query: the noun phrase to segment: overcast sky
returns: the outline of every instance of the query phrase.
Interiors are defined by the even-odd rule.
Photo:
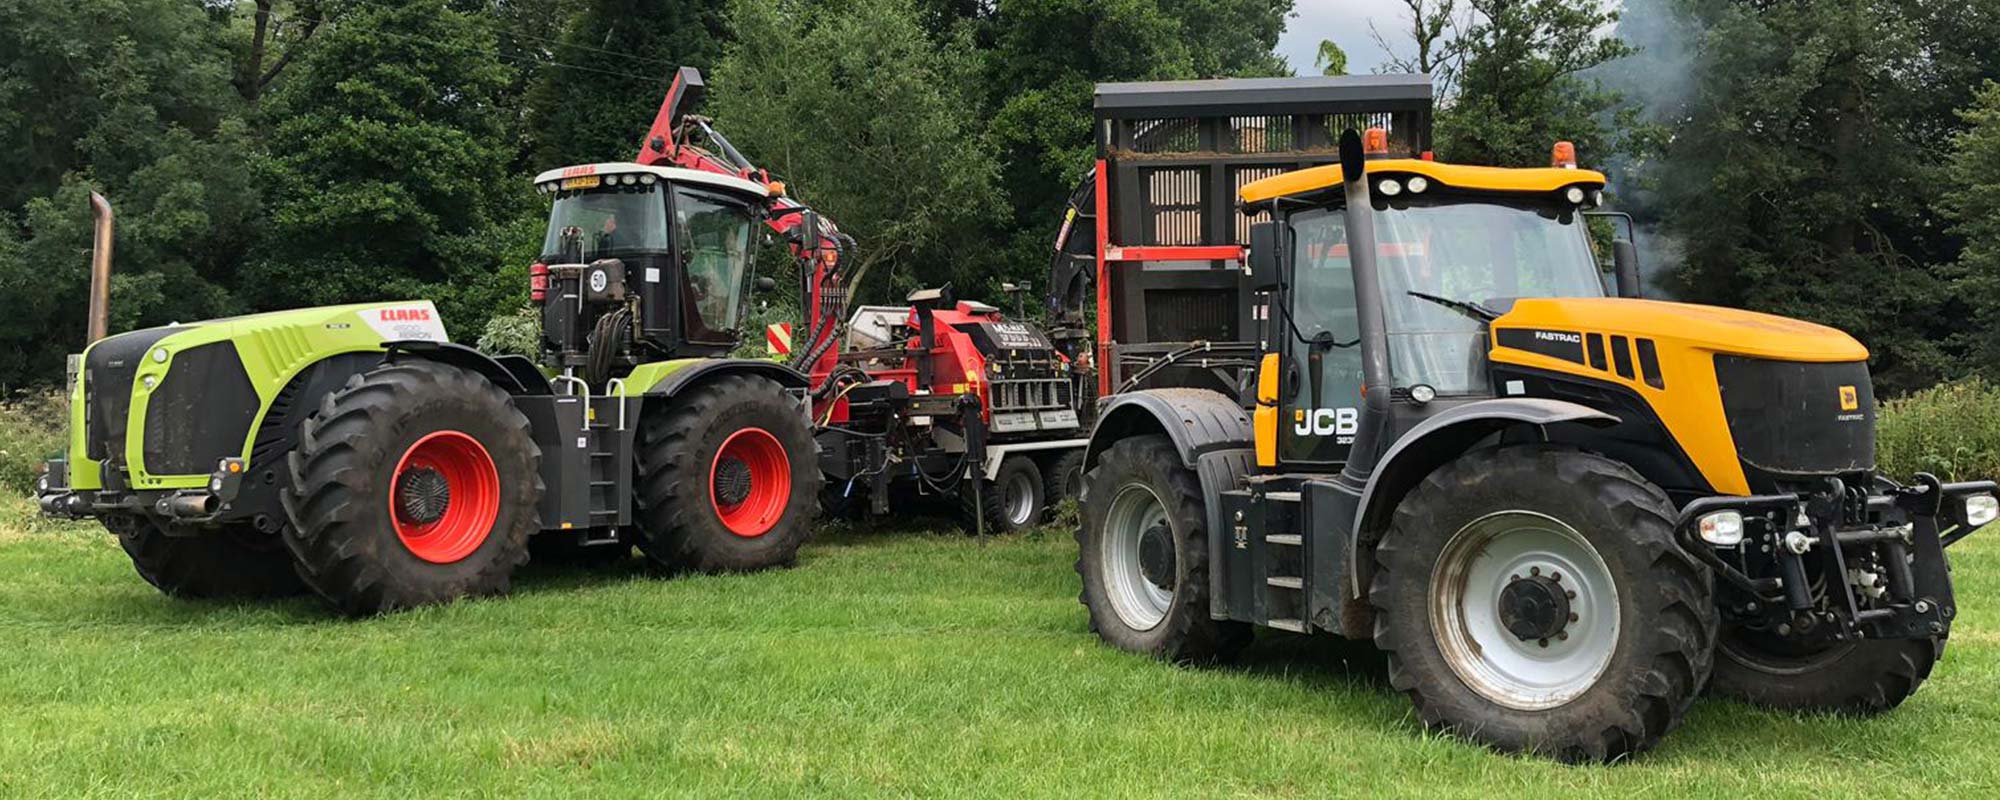
[[[1279,53],[1287,58],[1298,75],[1316,74],[1313,64],[1318,44],[1323,39],[1331,39],[1346,51],[1350,59],[1349,72],[1366,75],[1385,60],[1385,54],[1373,40],[1369,28],[1371,20],[1397,46],[1403,46],[1401,28],[1405,23],[1406,7],[1401,0],[1296,0],[1295,15],[1291,18],[1277,48]]]

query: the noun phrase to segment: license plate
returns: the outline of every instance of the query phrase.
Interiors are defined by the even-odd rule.
[[[601,185],[601,177],[593,175],[569,178],[562,181],[562,186],[564,190],[595,188]]]

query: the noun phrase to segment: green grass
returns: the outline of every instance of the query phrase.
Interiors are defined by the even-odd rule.
[[[1781,714],[1705,699],[1661,749],[1627,765],[1575,768],[1503,755],[1424,733],[1363,657],[1334,641],[1265,640],[1236,665],[1185,670],[1105,648],[1086,631],[1068,537],[1051,530],[981,545],[957,533],[833,531],[809,546],[795,570],[735,577],[651,578],[635,563],[607,570],[532,568],[512,596],[359,621],[332,618],[311,601],[239,606],[169,601],[139,581],[111,538],[85,526],[38,521],[14,500],[0,505],[0,796],[295,796],[299,797],[740,795],[1103,796],[1501,796],[1922,797],[1944,791],[1991,796],[2000,780],[2000,579],[2000,543],[1973,538],[1956,555],[1964,614],[1947,660],[1927,687],[1899,711],[1871,721]]]

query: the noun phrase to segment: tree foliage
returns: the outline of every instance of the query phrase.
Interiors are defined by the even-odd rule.
[[[996,165],[980,134],[976,99],[965,94],[975,85],[976,63],[968,57],[969,37],[963,30],[937,41],[928,36],[908,0],[863,0],[827,5],[740,0],[732,6],[738,36],[715,73],[712,111],[735,145],[780,176],[796,178],[789,189],[840,224],[860,245],[850,279],[864,280],[882,264],[926,264],[924,276],[907,270],[891,278],[885,269],[876,280],[903,291],[924,280],[949,280],[971,244],[966,235],[996,212]]]
[[[270,152],[260,166],[270,194],[265,236],[254,254],[245,292],[260,307],[315,305],[394,297],[429,297],[439,300],[448,322],[474,329],[494,310],[499,298],[522,285],[518,280],[502,283],[501,232],[530,192],[509,171],[503,115],[492,99],[510,80],[509,68],[495,58],[494,32],[473,17],[450,9],[443,0],[394,0],[354,8],[293,67],[294,74],[265,100],[277,122],[270,131]]]
[[[1339,76],[1346,75],[1348,70],[1348,56],[1340,46],[1331,40],[1322,40],[1319,44],[1315,55],[1314,67],[1326,76]]]
[[[1936,206],[1950,130],[1958,127],[1950,109],[1969,90],[1958,88],[1917,89],[1936,79],[1961,84],[1986,67],[1952,26],[1941,24],[1942,3],[1821,1],[1762,5],[1708,0],[1690,11],[1703,33],[1695,48],[1694,87],[1657,169],[1668,230],[1680,238],[1686,257],[1674,277],[1674,289],[1687,299],[1754,308],[1830,324],[1855,334],[1875,352],[1877,376],[1888,392],[1923,385],[1955,369],[1951,302],[1940,272],[1958,246],[1941,224]]]
[[[1452,90],[1438,124],[1437,150],[1454,161],[1511,166],[1545,165],[1554,141],[1573,141],[1581,152],[1603,159],[1619,149],[1612,114],[1620,98],[1581,73],[1631,52],[1622,41],[1603,32],[1617,21],[1617,12],[1597,0],[1465,0],[1469,13],[1463,29],[1446,48],[1456,59],[1444,64]]]
[[[1955,140],[1947,174],[1950,190],[1945,199],[1946,214],[1955,223],[1952,232],[1964,239],[1964,248],[1951,275],[1954,299],[1969,309],[1973,326],[1958,339],[1978,370],[1990,379],[2000,378],[2000,84],[1989,80],[1962,117],[1970,127]]]
[[[523,39],[523,44],[543,46],[547,55],[525,100],[527,111],[525,134],[530,165],[546,166],[628,159],[640,149],[640,140],[657,109],[675,68],[688,65],[710,72],[718,62],[727,32],[724,3],[713,0],[583,0],[555,42]]]

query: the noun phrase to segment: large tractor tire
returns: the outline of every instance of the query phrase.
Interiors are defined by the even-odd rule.
[[[1677,545],[1673,535],[1674,510],[1664,493],[1620,462],[1569,449],[1528,445],[1475,451],[1439,469],[1404,498],[1374,556],[1376,569],[1368,595],[1376,617],[1374,641],[1388,656],[1390,684],[1410,697],[1425,725],[1506,751],[1535,753],[1573,762],[1613,760],[1648,749],[1679,724],[1711,672],[1718,623],[1710,574]]]
[[[1913,694],[1927,678],[1942,655],[1943,642],[1927,640],[1879,640],[1850,642],[1812,648],[1800,648],[1768,634],[1731,627],[1725,630],[1717,646],[1717,654],[1709,688],[1715,694],[1777,709],[1836,712],[1863,715],[1891,710]]]
[[[293,596],[307,591],[295,569],[292,556],[276,535],[259,532],[245,523],[217,529],[169,532],[159,521],[134,516],[106,518],[105,526],[115,534],[140,576],[167,596],[191,599],[267,599]]]
[[[1044,521],[1046,507],[1044,477],[1037,463],[1027,455],[1015,454],[1004,458],[992,481],[979,480],[961,492],[961,507],[969,532],[979,533],[982,515],[984,533],[990,535],[1006,534],[1032,527]]]
[[[1057,510],[1066,502],[1079,500],[1083,485],[1083,474],[1084,452],[1081,447],[1064,451],[1059,455],[1047,461],[1042,470],[1044,478],[1044,503],[1046,508],[1045,517],[1053,519]]]
[[[1249,642],[1253,634],[1246,624],[1210,619],[1207,520],[1204,500],[1196,475],[1183,467],[1178,453],[1166,436],[1144,436],[1119,441],[1106,450],[1085,479],[1083,514],[1077,537],[1080,552],[1076,567],[1084,584],[1080,599],[1088,612],[1090,629],[1111,646],[1175,662],[1196,663],[1230,658]]]
[[[284,500],[291,522],[284,539],[298,561],[305,582],[345,614],[364,615],[450,601],[461,597],[505,594],[515,569],[528,559],[527,538],[538,528],[537,505],[544,489],[537,467],[541,456],[527,420],[504,391],[474,372],[434,362],[409,359],[351,377],[343,388],[322,398],[318,410],[303,422],[300,444],[290,457],[291,488]]]
[[[810,532],[822,483],[812,432],[797,401],[772,379],[732,373],[693,387],[666,404],[648,409],[639,432],[638,547],[657,564],[672,571],[729,572],[750,571],[792,564]]]

